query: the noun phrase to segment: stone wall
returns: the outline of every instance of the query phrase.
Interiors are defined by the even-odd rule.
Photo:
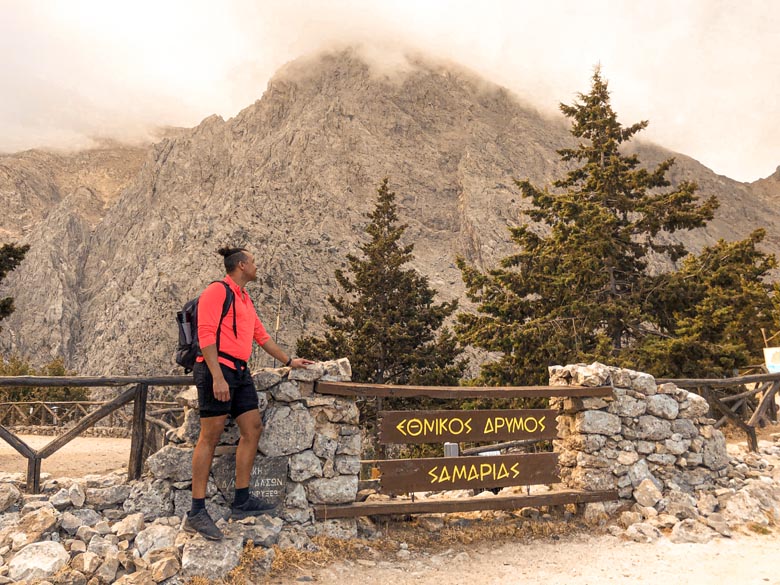
[[[341,504],[355,501],[358,484],[361,445],[358,408],[353,398],[320,395],[313,391],[315,380],[350,381],[351,369],[347,359],[316,364],[296,371],[286,368],[261,370],[253,375],[265,426],[259,445],[250,487],[252,492],[279,506],[278,517],[291,527],[304,529],[307,535],[334,532],[340,536],[356,535],[355,520],[314,524],[313,506],[320,504]],[[138,497],[129,497],[133,511],[144,511],[146,518],[162,501],[174,516],[182,516],[189,509],[191,498],[191,457],[199,432],[196,391],[193,387],[181,394],[178,400],[184,407],[184,424],[169,436],[170,443],[147,460],[145,479],[133,488]],[[239,436],[237,425],[229,419],[214,458],[207,496],[207,507],[215,519],[227,516],[233,498],[235,475],[235,449]]]
[[[703,398],[669,383],[657,385],[653,377],[647,374],[595,363],[591,365],[554,366],[550,368],[550,385],[613,386],[613,396],[606,398],[560,398],[551,400],[551,407],[559,409],[559,440],[555,441],[555,450],[560,453],[561,476],[564,486],[587,490],[617,489],[623,504],[636,502],[645,507],[667,506],[671,494],[685,494],[694,495],[728,486],[729,461],[724,435],[713,427],[715,421],[708,417],[709,405]]]

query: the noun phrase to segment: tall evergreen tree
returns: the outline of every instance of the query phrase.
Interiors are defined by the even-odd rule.
[[[4,280],[8,273],[14,270],[20,264],[29,248],[29,245],[4,244],[0,249],[0,283]],[[14,311],[13,299],[10,297],[0,299],[0,321],[8,316]]]
[[[591,90],[572,105],[561,105],[562,113],[572,121],[571,133],[580,141],[577,147],[558,150],[562,160],[573,165],[566,177],[553,183],[554,191],[533,186],[528,180],[516,181],[524,196],[531,199],[530,216],[536,223],[510,229],[512,239],[520,248],[518,252],[502,260],[499,268],[483,273],[466,263],[462,258],[458,260],[469,298],[477,304],[477,313],[459,313],[456,331],[461,342],[501,354],[498,360],[483,365],[478,382],[494,385],[545,382],[548,365],[594,359],[609,360],[644,337],[657,333],[657,319],[648,308],[647,298],[653,296],[655,281],[647,270],[648,255],[655,254],[676,262],[687,253],[681,244],[665,243],[656,237],[661,231],[672,232],[700,227],[712,218],[718,202],[713,198],[699,204],[694,183],[684,181],[671,190],[666,175],[675,160],[669,158],[652,171],[641,167],[637,156],[624,154],[620,147],[648,125],[644,121],[624,128],[611,106],[607,84],[597,68],[592,78]]]
[[[368,216],[370,222],[365,230],[370,239],[360,247],[362,256],[347,255],[349,274],[337,269],[334,275],[342,291],[340,295],[330,295],[328,301],[335,312],[324,319],[327,329],[323,337],[307,337],[299,339],[297,348],[298,354],[329,358],[348,357],[351,362],[354,380],[382,384],[457,384],[466,364],[459,357],[461,351],[454,337],[442,324],[456,310],[457,301],[434,304],[436,291],[429,286],[427,278],[406,266],[413,258],[413,244],[400,244],[407,225],[399,225],[394,193],[388,189],[388,179],[384,179],[377,191],[378,197],[375,209]]]
[[[778,266],[775,256],[760,251],[757,247],[765,238],[765,231],[759,228],[744,240],[730,243],[722,240],[715,245],[704,249],[700,255],[686,257],[679,270],[658,276],[654,294],[648,297],[648,310],[657,316],[661,331],[666,334],[646,338],[635,349],[624,354],[621,361],[634,367],[666,377],[717,377],[733,375],[734,370],[748,365],[762,354],[763,343],[762,328],[771,331],[780,329],[780,312],[776,306],[780,297],[780,285],[766,283],[770,271]]]

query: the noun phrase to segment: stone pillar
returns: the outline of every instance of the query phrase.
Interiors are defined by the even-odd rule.
[[[554,442],[554,449],[560,453],[561,476],[565,487],[587,490],[617,489],[624,505],[637,502],[640,506],[664,509],[681,493],[688,498],[695,496],[697,492],[725,485],[729,461],[723,434],[712,427],[714,420],[708,418],[709,405],[702,397],[671,384],[657,385],[650,374],[593,363],[550,367],[550,385],[613,386],[613,396],[608,398],[559,398],[551,400],[551,407],[559,409],[559,439]]]
[[[313,505],[355,502],[360,470],[361,436],[359,426],[359,412],[354,398],[320,395],[313,391],[315,380],[350,381],[351,368],[347,359],[315,364],[300,370],[285,368],[260,370],[253,376],[265,427],[260,441],[250,486],[252,493],[279,505],[279,516],[284,523],[304,530],[310,536],[323,533],[347,537],[356,535],[356,522],[351,520],[314,523]],[[189,509],[191,494],[191,456],[200,431],[196,393],[194,386],[180,395],[179,402],[185,406],[184,424],[170,436],[171,443],[148,459],[147,468],[152,477],[149,482],[162,480],[171,486],[170,502],[175,514],[181,516]],[[229,419],[215,455],[207,495],[207,507],[214,518],[227,517],[235,486],[235,449],[239,436],[236,424]]]

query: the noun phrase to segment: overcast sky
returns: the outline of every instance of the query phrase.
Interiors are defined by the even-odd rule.
[[[578,91],[587,91],[594,64],[600,63],[611,88],[614,107],[625,125],[646,118],[651,124],[642,137],[691,156],[717,172],[745,182],[772,175],[780,161],[780,0],[612,0],[469,1],[409,0],[332,0],[314,1],[220,0],[0,0],[0,150],[7,152],[38,146],[84,146],[92,135],[137,140],[159,125],[193,126],[213,112],[228,118],[261,97],[269,79],[283,63],[337,43],[366,42],[380,54],[408,47],[462,64],[511,90],[543,111],[554,112],[559,102],[571,103]]]

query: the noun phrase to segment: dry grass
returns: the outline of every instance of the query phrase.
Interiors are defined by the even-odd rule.
[[[772,530],[769,527],[755,523],[751,523],[746,526],[752,532],[761,535],[768,535],[772,534]]]
[[[378,525],[381,536],[372,540],[360,539],[340,539],[317,535],[311,539],[317,549],[313,551],[304,551],[293,548],[273,547],[274,556],[270,572],[266,573],[268,549],[246,545],[239,564],[225,579],[216,582],[200,577],[191,578],[186,585],[244,585],[250,583],[270,583],[276,579],[323,568],[337,561],[378,560],[396,560],[395,554],[400,548],[400,543],[406,543],[410,552],[423,551],[433,554],[449,549],[471,546],[484,542],[495,544],[510,541],[530,541],[536,539],[555,539],[581,531],[583,526],[576,522],[566,521],[559,515],[550,520],[519,518],[506,514],[497,514],[492,518],[486,518],[483,511],[481,519],[472,518],[469,514],[447,516],[446,524],[441,530],[432,532],[420,526],[417,520],[403,521],[382,519]],[[471,520],[464,525],[452,524],[459,519]]]
[[[396,559],[392,554],[399,550],[399,543],[406,543],[410,552],[419,551],[434,553],[447,549],[477,544],[483,542],[498,543],[508,541],[528,540],[548,538],[558,539],[562,536],[576,533],[582,529],[582,525],[557,519],[548,521],[509,517],[492,520],[479,520],[465,526],[448,525],[435,533],[420,527],[415,521],[406,522],[386,521],[380,525],[382,536],[373,540],[355,539],[345,540],[319,536],[312,539],[318,550],[314,551],[304,551],[274,547],[276,554],[269,577],[289,575],[291,571],[305,572],[310,569],[321,568],[340,560],[376,560],[385,557]]]

